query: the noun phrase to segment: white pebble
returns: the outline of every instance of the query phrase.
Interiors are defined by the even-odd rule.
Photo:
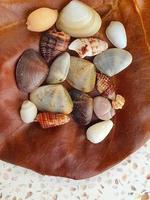
[[[125,28],[123,24],[121,22],[117,21],[112,21],[109,25],[106,30],[106,34],[108,38],[114,46],[119,47],[117,48],[122,48],[122,49],[126,47],[127,45],[127,38]]]
[[[88,128],[86,133],[87,137],[87,139],[91,142],[96,144],[99,143],[106,138],[106,137],[110,132],[113,126],[113,122],[111,120],[107,120],[107,121],[100,122],[95,124]]]
[[[30,123],[33,122],[37,115],[37,108],[31,101],[27,100],[25,101],[24,101],[21,107],[20,114],[22,121],[26,123]]]

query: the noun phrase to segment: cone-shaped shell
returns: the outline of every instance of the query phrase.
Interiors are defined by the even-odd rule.
[[[109,49],[96,56],[94,59],[94,63],[98,70],[103,73],[111,77],[117,74],[123,70],[131,64],[132,60],[132,56],[128,51],[116,48],[111,48],[113,49]]]
[[[72,56],[71,55],[70,63],[70,67],[67,79],[71,86],[81,91],[85,92],[89,92],[93,90],[95,85],[96,77],[96,72],[94,64],[84,59]]]
[[[41,113],[40,112],[37,116],[36,120],[38,121],[42,128],[44,128],[44,129],[58,126],[68,123],[70,121],[70,117],[68,115],[55,113],[45,112]]]
[[[77,52],[81,58],[83,58],[87,56],[90,57],[94,56],[106,50],[107,48],[108,50],[108,46],[107,42],[101,40],[97,38],[80,38],[82,39],[77,39],[72,42],[69,46],[69,49]]]
[[[61,85],[60,84],[58,85],[49,85],[40,87],[34,90],[30,95],[30,100],[37,106],[38,110],[42,111],[46,111],[50,112],[59,113],[69,114],[72,110],[73,108],[73,104],[70,96],[66,89]]]

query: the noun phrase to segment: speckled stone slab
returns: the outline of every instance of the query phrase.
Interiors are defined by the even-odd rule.
[[[150,200],[150,140],[143,147],[119,164],[114,167],[95,177],[78,181],[73,180],[65,178],[45,176],[40,175],[32,171],[13,165],[0,161],[0,200],[65,200],[107,200],[111,199],[116,200]]]

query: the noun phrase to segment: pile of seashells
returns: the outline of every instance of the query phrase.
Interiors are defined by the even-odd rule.
[[[76,122],[83,126],[90,124],[92,120],[93,113],[101,121],[87,128],[86,138],[93,143],[99,143],[107,136],[113,127],[113,123],[111,119],[115,114],[115,110],[122,109],[125,103],[124,97],[120,95],[116,95],[114,85],[110,77],[116,75],[130,65],[132,61],[132,55],[127,51],[122,49],[127,46],[127,41],[126,32],[123,24],[118,21],[112,21],[106,29],[106,33],[107,37],[116,48],[112,48],[108,49],[108,43],[93,36],[99,31],[102,22],[99,14],[87,5],[77,0],[73,0],[63,8],[58,15],[58,11],[48,8],[40,8],[34,11],[28,16],[27,23],[28,30],[36,32],[42,32],[40,42],[40,53],[32,49],[25,50],[17,62],[16,71],[16,82],[19,89],[24,92],[29,93],[30,100],[23,101],[20,112],[21,119],[26,123],[39,122],[42,128],[49,128],[65,124],[69,122],[72,115]],[[86,57],[94,57],[93,62],[83,59]],[[91,91],[97,91],[98,96],[92,97]],[[52,27],[56,24],[56,27]],[[72,54],[77,56],[71,56]],[[67,90],[66,88],[72,88]],[[74,40],[70,38],[75,38]]]

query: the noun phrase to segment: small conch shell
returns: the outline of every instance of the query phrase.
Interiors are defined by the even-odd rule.
[[[47,112],[42,112],[44,113],[39,113],[37,116],[36,120],[37,120],[43,129],[44,127],[44,129],[58,126],[63,125],[69,122],[70,121],[70,117],[67,115],[63,114],[59,114]]]
[[[110,99],[115,99],[115,91],[114,86],[110,78],[105,75],[101,73],[97,73],[97,80],[96,87],[100,94],[103,94],[101,95]]]
[[[116,95],[116,99],[112,101],[112,107],[117,110],[118,109],[122,109],[125,103],[125,98],[124,97],[120,95]]]
[[[27,100],[25,100],[22,105],[21,108],[20,112],[20,116],[23,122],[28,123],[29,123],[33,122],[37,115],[37,108],[31,101]]]
[[[80,38],[82,39],[78,39],[74,40],[69,46],[69,49],[72,50],[76,51],[82,59],[83,58],[87,56],[92,57],[90,56],[94,56],[106,50],[107,48],[108,50],[108,43],[99,39],[95,38]]]
[[[54,58],[63,52],[65,52],[67,50],[70,40],[70,36],[64,32],[58,31],[55,29],[51,30],[50,30],[43,33],[40,40],[40,50],[41,54],[47,62],[47,63],[51,62]]]

